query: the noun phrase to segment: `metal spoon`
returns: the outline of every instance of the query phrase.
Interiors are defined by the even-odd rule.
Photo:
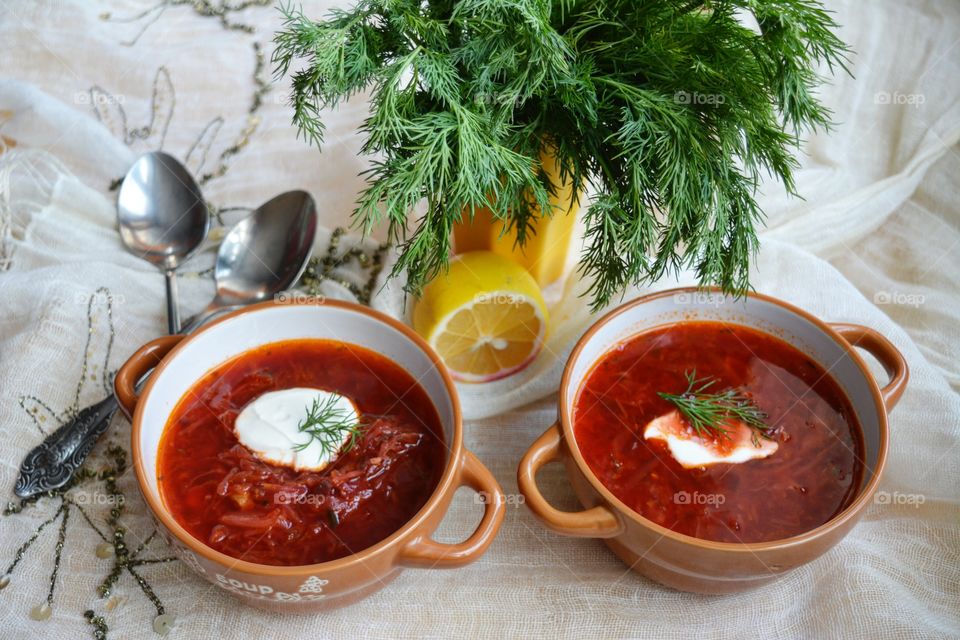
[[[272,298],[298,280],[307,266],[307,260],[293,261],[290,256],[309,256],[316,232],[317,220],[315,203],[311,195],[303,191],[290,191],[279,195],[264,204],[251,215],[234,226],[221,243],[215,265],[216,296],[204,310],[187,320],[183,332],[188,332],[216,315],[240,306]]]
[[[187,169],[173,157],[163,152],[149,152],[140,157],[129,170],[121,185],[118,200],[118,221],[121,238],[128,250],[160,268],[165,274],[168,329],[170,334],[179,333],[180,327],[176,275],[177,267],[202,244],[209,227],[209,213],[199,188]]]
[[[219,312],[269,298],[291,287],[300,277],[308,264],[317,225],[315,205],[312,196],[300,190],[283,194],[267,202],[234,227],[222,243],[218,252],[215,274],[217,295],[207,309],[190,319],[182,333],[188,333]],[[64,486],[79,468],[100,436],[104,433],[118,404],[113,395],[96,404],[85,408],[74,418],[49,435],[23,459],[14,492],[22,498],[26,498]]]

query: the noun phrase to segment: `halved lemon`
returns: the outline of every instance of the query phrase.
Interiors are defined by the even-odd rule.
[[[542,349],[547,332],[548,315],[539,287],[531,275],[521,266],[500,255],[485,250],[457,255],[451,262],[448,272],[439,276],[426,287],[414,310],[413,327],[439,354],[454,378],[466,382],[486,382],[507,376],[527,366]]]

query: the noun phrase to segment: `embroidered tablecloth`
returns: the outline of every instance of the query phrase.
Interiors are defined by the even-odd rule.
[[[708,598],[666,590],[629,571],[598,541],[559,537],[543,529],[518,499],[514,469],[527,446],[554,419],[558,374],[573,342],[590,322],[574,275],[552,305],[554,331],[547,349],[531,368],[499,385],[461,390],[467,412],[465,443],[492,469],[511,499],[503,529],[484,559],[455,571],[406,571],[392,585],[356,606],[320,615],[284,616],[249,609],[175,560],[152,526],[129,469],[129,423],[117,416],[78,484],[62,494],[19,506],[11,493],[21,457],[57,425],[109,391],[109,376],[135,348],[165,330],[162,277],[154,268],[123,251],[114,227],[117,181],[144,150],[163,149],[186,161],[217,215],[207,248],[185,266],[181,284],[183,315],[199,310],[212,295],[211,256],[224,229],[275,193],[303,187],[316,196],[323,225],[306,290],[364,301],[402,318],[405,308],[396,283],[380,288],[393,257],[391,249],[333,230],[347,224],[366,164],[355,131],[365,114],[362,96],[328,117],[328,139],[322,154],[295,139],[283,80],[273,83],[268,59],[279,16],[269,1],[0,1],[0,305],[0,460],[0,485],[12,502],[0,525],[0,625],[4,637],[70,638],[107,631],[109,638],[152,637],[171,623],[173,637],[655,637],[960,637],[960,300],[960,217],[957,209],[960,168],[960,6],[952,0],[829,1],[854,51],[854,78],[838,77],[823,92],[839,123],[834,134],[809,139],[797,186],[806,200],[788,199],[772,189],[762,197],[769,224],[753,278],[756,289],[788,300],[827,320],[863,323],[882,331],[904,352],[912,369],[912,384],[892,415],[892,449],[879,498],[853,532],[826,556],[753,593]],[[480,518],[480,505],[464,489],[437,535],[442,541],[462,538]],[[541,476],[546,492],[561,508],[576,506],[560,468],[550,467]],[[307,3],[307,14],[321,16],[329,3]]]

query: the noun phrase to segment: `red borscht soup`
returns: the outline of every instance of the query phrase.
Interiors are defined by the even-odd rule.
[[[691,321],[654,329],[631,338],[611,349],[595,365],[580,388],[574,407],[574,432],[577,444],[590,469],[615,496],[644,517],[673,531],[707,540],[736,543],[764,542],[794,536],[818,527],[846,508],[857,495],[863,476],[863,444],[861,431],[847,397],[826,370],[799,350],[776,337],[746,327],[716,322]],[[744,438],[739,444],[744,462],[697,463],[707,451],[726,456],[736,443],[727,433],[704,431],[701,436],[675,404],[661,394],[684,398],[693,377],[711,382],[703,393],[729,394],[762,411],[767,429],[760,437]],[[657,434],[671,431],[676,437],[671,442]]]
[[[434,492],[446,464],[446,451],[442,427],[436,410],[423,388],[401,367],[377,353],[355,345],[316,339],[277,342],[245,352],[210,371],[186,393],[171,415],[161,439],[158,456],[159,483],[164,502],[174,518],[193,536],[215,550],[239,559],[267,565],[305,565],[333,560],[361,551],[391,535],[415,515]],[[320,471],[302,471],[264,461],[239,441],[234,423],[244,407],[266,393],[297,388],[322,389],[350,398],[363,422],[359,437]]]

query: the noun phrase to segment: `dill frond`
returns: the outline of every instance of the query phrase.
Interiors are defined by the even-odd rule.
[[[281,6],[285,24],[275,38],[274,64],[278,77],[292,72],[293,123],[308,141],[323,145],[323,113],[362,91],[369,93],[371,111],[362,126],[363,152],[375,158],[353,215],[364,231],[385,222],[401,253],[393,273],[407,271],[407,289],[414,294],[448,265],[451,228],[478,207],[488,206],[521,246],[529,237],[535,215],[552,215],[548,196],[553,188],[537,162],[548,140],[565,180],[591,183],[597,195],[585,211],[586,238],[578,269],[592,284],[589,293],[594,310],[603,306],[629,286],[650,282],[683,268],[694,268],[701,282],[738,294],[749,290],[748,267],[758,248],[757,229],[764,217],[755,199],[759,181],[769,175],[794,193],[795,154],[805,133],[830,126],[831,112],[817,99],[818,69],[846,71],[847,49],[834,33],[838,25],[816,0],[562,0],[361,0],[350,10],[337,10],[315,22],[290,5]],[[756,17],[759,32],[744,26],[739,17],[744,11]],[[416,205],[426,202],[425,214],[412,220]]]

